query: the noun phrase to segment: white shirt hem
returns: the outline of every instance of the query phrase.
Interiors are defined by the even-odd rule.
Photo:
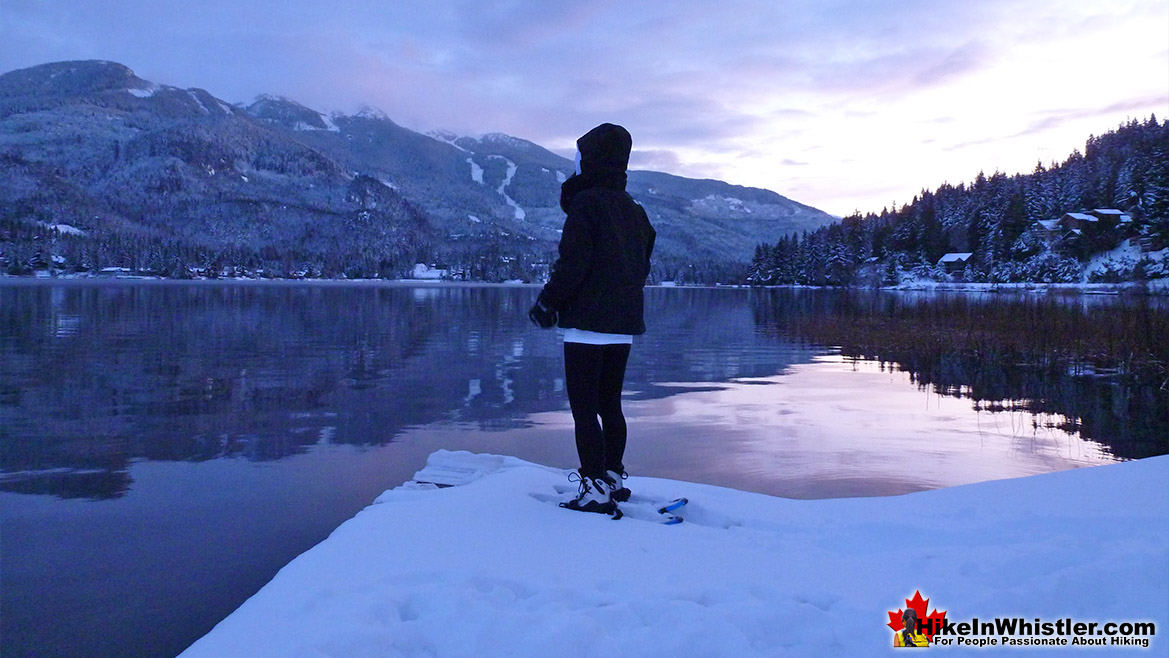
[[[596,332],[572,328],[564,330],[564,342],[568,342],[595,345],[632,344],[634,336],[626,334],[617,334]]]

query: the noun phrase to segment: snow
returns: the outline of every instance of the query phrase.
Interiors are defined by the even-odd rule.
[[[1032,282],[1002,283],[939,281],[928,278],[915,277],[907,273],[897,285],[881,287],[887,290],[980,293],[1002,292],[1035,294],[1060,293],[1077,293],[1087,295],[1111,295],[1130,293],[1156,295],[1169,295],[1169,277],[1137,283],[1133,282],[1111,283],[1054,283]],[[1165,250],[1165,262],[1169,262],[1169,250]],[[1154,257],[1160,252],[1153,252]]]
[[[1135,240],[1127,239],[1120,242],[1118,246],[1110,251],[1097,253],[1090,260],[1083,270],[1086,281],[1092,274],[1109,270],[1131,270],[1141,259],[1146,259],[1152,263],[1150,271],[1154,276],[1164,271],[1169,271],[1169,249],[1144,253]],[[1168,281],[1153,281],[1163,287]]]
[[[952,253],[948,253],[943,255],[939,261],[939,264],[946,263],[963,262],[969,260],[974,254],[970,252],[956,252]]]
[[[362,106],[354,116],[354,117],[358,118],[382,121],[389,119],[388,115],[382,110],[369,106]]]
[[[1111,265],[1117,267],[1126,266],[1130,269],[1142,256],[1139,246],[1131,240],[1125,239],[1117,247],[1109,251],[1097,253],[1092,256],[1084,271],[1086,276],[1096,271],[1104,269]]]
[[[302,121],[297,121],[293,127],[294,131],[302,132],[307,131],[317,131],[340,132],[340,128],[334,123],[332,119],[325,115],[317,113],[317,115],[323,123],[323,127],[312,125]]]
[[[67,235],[72,235],[83,236],[87,234],[84,230],[68,224],[59,223],[55,224],[42,223],[41,224],[47,228],[58,231],[60,234]]]
[[[198,96],[194,90],[187,90],[187,93],[189,96],[196,104],[203,114],[211,114],[211,112],[203,103]]]
[[[148,98],[154,96],[158,90],[157,86],[149,88],[131,88],[126,90],[127,92],[136,97],[141,98]]]
[[[483,175],[484,171],[470,156],[465,161],[470,165],[471,171],[471,177],[473,181],[482,185],[484,184]]]
[[[185,658],[248,656],[532,656],[702,656],[706,657],[883,655],[893,642],[888,618],[918,591],[951,620],[1014,618],[1095,622],[1152,621],[1165,630],[1169,617],[1169,456],[881,498],[794,500],[681,481],[632,476],[627,482],[637,501],[689,497],[681,526],[660,525],[646,502],[627,505],[631,515],[619,521],[556,507],[574,491],[563,469],[537,465],[511,457],[438,450],[412,481],[385,493],[326,540],[285,566],[270,583],[181,656]],[[1165,655],[1166,638],[1153,636],[1148,655]],[[961,655],[985,655],[985,651],[937,647]]]
[[[435,269],[423,263],[416,263],[412,272],[413,279],[443,279],[447,274],[447,270],[443,269]]]
[[[455,148],[460,151],[469,153],[472,152],[456,143],[459,138],[459,136],[452,132],[445,130],[429,131],[427,135],[439,141],[454,147]]]
[[[514,218],[517,220],[522,220],[526,217],[526,213],[514,199],[507,195],[506,189],[510,184],[518,168],[517,164],[510,160],[502,156],[494,155],[489,155],[488,158],[501,159],[507,163],[507,169],[505,177],[496,191],[503,197],[505,202],[514,209]]]
[[[530,150],[533,145],[529,142],[503,133],[489,133],[482,136],[479,140],[482,143],[499,145],[507,148],[525,150]]]
[[[754,212],[744,201],[735,197],[725,196],[718,196],[711,194],[697,201],[709,209],[731,212],[742,212],[750,214]]]

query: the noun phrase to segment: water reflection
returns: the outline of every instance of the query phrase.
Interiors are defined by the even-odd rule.
[[[860,360],[873,360],[908,373],[912,381],[924,390],[971,400],[974,410],[990,413],[1027,412],[1033,426],[1068,432],[1104,444],[1108,452],[1124,459],[1169,453],[1169,341],[1169,310],[1155,298],[1108,299],[1089,296],[1066,298],[996,295],[928,295],[881,292],[780,290],[757,293],[752,302],[758,324],[777,335],[838,347],[843,355]]]
[[[43,284],[20,281],[0,289],[0,490],[100,499],[122,496],[132,484],[127,467],[135,461],[277,460],[327,444],[384,445],[396,440],[406,429],[440,421],[472,422],[482,432],[531,427],[530,414],[565,408],[560,341],[555,332],[534,331],[525,314],[538,290],[526,287],[140,282]],[[634,353],[627,377],[634,399],[654,399],[679,393],[661,381],[714,382],[773,374],[792,363],[807,361],[816,350],[777,342],[756,331],[745,291],[653,291],[647,294],[648,313],[655,332]]]
[[[409,477],[438,448],[504,453],[541,463],[570,466],[575,459],[557,334],[533,329],[525,318],[536,288],[212,282],[4,282],[0,284],[0,515],[5,535],[1,634],[18,655],[174,656],[244,601],[293,557],[317,543],[383,491]],[[637,341],[629,365],[626,402],[632,435],[627,461],[636,472],[796,497],[874,495],[1069,468],[1136,454],[1130,435],[1167,435],[1161,394],[1133,379],[1132,363],[1105,379],[1079,377],[1036,360],[1016,338],[984,331],[993,313],[944,313],[927,298],[852,298],[831,292],[653,289],[647,291],[648,334]],[[1117,336],[1149,326],[1133,313],[1111,322],[1113,331],[1062,319],[1084,336]],[[968,359],[965,349],[997,346],[1030,359],[1017,375],[1012,357]],[[1083,350],[1077,371],[1114,369]],[[917,343],[953,345],[958,334],[975,336],[960,349],[923,350]],[[1077,388],[1093,381],[1109,391]]]
[[[526,287],[146,282],[45,284],[24,282],[0,285],[0,490],[96,499],[122,497],[133,484],[129,466],[137,461],[278,460],[329,445],[380,446],[396,441],[410,428],[457,422],[488,433],[533,428],[535,415],[566,408],[558,335],[531,329],[524,315],[537,290]],[[639,340],[628,366],[627,389],[631,403],[726,390],[735,380],[735,395],[746,396],[744,381],[781,385],[774,377],[835,348],[863,371],[871,359],[882,369],[904,371],[919,389],[971,401],[980,418],[1011,417],[1011,425],[1089,438],[1120,458],[1169,453],[1169,392],[1157,384],[1169,360],[1165,309],[1138,303],[1028,300],[992,297],[784,290],[649,289],[646,314],[653,331]],[[853,409],[855,424],[871,412]]]
[[[1116,459],[1104,445],[1061,430],[1061,419],[1020,410],[973,412],[968,402],[955,397],[923,393],[913,386],[909,374],[874,362],[833,355],[790,367],[783,375],[729,382],[715,390],[693,392],[684,396],[634,404],[639,435],[669,436],[674,456],[648,454],[660,446],[637,443],[631,445],[632,458],[639,464],[653,463],[655,474],[717,484],[732,482],[742,488],[784,497],[801,498],[889,495],[1112,462]]]

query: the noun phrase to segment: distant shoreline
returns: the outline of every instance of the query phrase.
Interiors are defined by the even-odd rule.
[[[698,285],[663,282],[646,286],[656,288],[726,289],[789,289],[844,290],[967,293],[1076,293],[1086,295],[1132,295],[1169,296],[1169,279],[1156,279],[1144,282],[1096,283],[1050,283],[1036,282],[990,283],[916,281],[876,288],[859,286],[850,287],[812,286],[795,284],[775,285],[727,284]],[[492,282],[427,279],[261,278],[246,277],[196,278],[177,278],[147,275],[103,274],[39,276],[0,274],[0,283],[80,283],[85,284],[142,282],[174,284],[187,283],[196,284],[235,283],[326,286],[351,285],[397,287],[538,287],[544,284],[518,281]]]
[[[143,275],[91,275],[44,277],[0,274],[0,282],[40,283],[44,284],[59,283],[97,284],[104,283],[206,284],[221,284],[225,283],[242,284],[311,285],[329,286],[342,285],[355,285],[401,287],[534,287],[543,285],[539,283],[526,283],[517,281],[499,282],[465,281],[429,279],[400,279],[280,278],[225,277],[217,278],[179,278]]]

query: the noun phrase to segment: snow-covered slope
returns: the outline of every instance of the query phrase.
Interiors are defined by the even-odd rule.
[[[124,65],[102,61],[76,61],[47,64],[0,74],[0,148],[6,159],[0,170],[0,205],[19,209],[15,220],[75,226],[88,234],[76,242],[126,233],[154,261],[143,269],[174,269],[178,254],[214,246],[255,257],[235,256],[287,274],[314,263],[329,276],[400,276],[419,252],[466,267],[489,257],[528,277],[539,275],[553,257],[565,217],[559,205],[560,186],[573,169],[573,161],[526,140],[494,132],[474,139],[441,132],[425,135],[397,125],[382,112],[367,108],[353,115],[326,115],[287,98],[264,94],[245,107],[232,105],[200,89],[182,89],[142,79]],[[658,231],[654,263],[668,279],[690,264],[720,264],[732,272],[761,243],[774,243],[780,236],[824,226],[834,218],[769,191],[636,171],[630,177],[630,191],[645,206]],[[349,183],[359,175],[386,182],[411,209],[411,218],[367,216],[347,202]],[[38,249],[31,236],[21,238],[20,249],[5,248],[5,258],[27,263]],[[142,243],[142,236],[167,240],[167,255]],[[476,276],[497,277],[502,266],[482,267]],[[64,269],[88,266],[74,255]]]
[[[248,656],[533,656],[705,656],[868,656],[885,654],[894,634],[886,622],[918,591],[951,620],[1010,618],[1096,622],[1153,621],[1163,633],[1169,622],[1169,456],[885,498],[792,500],[673,480],[630,478],[635,499],[691,498],[682,525],[667,526],[642,518],[620,519],[562,510],[554,503],[570,495],[565,472],[507,457],[438,451],[415,479],[460,484],[445,489],[411,482],[386,493],[322,543],[289,564],[267,586],[181,656],[185,658]],[[1146,655],[1132,647],[1087,650],[1088,655]],[[1153,636],[1148,655],[1165,655],[1166,638]],[[957,655],[987,653],[948,647]]]

